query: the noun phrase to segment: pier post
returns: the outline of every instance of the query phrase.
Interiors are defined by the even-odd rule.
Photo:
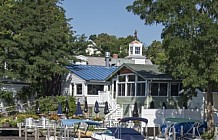
[[[27,126],[25,124],[25,131],[24,129],[25,135],[25,140],[27,140]]]
[[[48,125],[47,127],[48,139],[50,139],[50,130]]]
[[[78,130],[78,140],[80,140],[81,136],[81,132],[79,128]]]
[[[156,127],[154,125],[153,130],[153,137],[155,140],[156,131]]]
[[[69,133],[69,129],[67,129],[67,140],[70,140]]]
[[[21,127],[21,123],[18,123],[19,131],[19,137],[23,136],[22,135]]]
[[[38,137],[37,130],[37,126],[35,126],[35,140],[37,140],[37,135]]]
[[[168,140],[168,128],[169,127],[165,128],[165,140]]]
[[[175,127],[171,128],[173,129],[173,140],[176,140],[176,132]]]
[[[64,128],[64,140],[66,140],[66,125]]]
[[[56,138],[56,122],[54,125],[54,138]]]

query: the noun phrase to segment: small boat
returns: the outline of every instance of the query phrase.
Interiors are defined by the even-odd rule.
[[[92,140],[144,140],[145,138],[145,136],[141,134],[141,133],[137,131],[133,128],[131,128],[121,127],[120,123],[131,121],[138,121],[148,123],[148,120],[144,118],[136,117],[125,117],[127,118],[122,118],[119,122],[119,126],[117,127],[107,127],[107,128],[104,132],[98,133],[93,133],[92,137]]]
[[[62,138],[66,139],[68,137],[76,139],[76,138],[81,139],[79,138],[86,140],[90,139],[91,140],[92,131],[91,134],[89,134],[88,129],[89,127],[94,125],[95,126],[99,126],[101,123],[94,121],[90,120],[74,119],[61,119],[60,122],[60,138]],[[81,131],[79,128],[80,128],[80,124],[81,124],[83,123],[87,124],[87,127],[85,131]],[[82,138],[83,137],[85,138]]]
[[[202,140],[201,135],[207,128],[207,127],[206,123],[203,123],[198,120],[183,118],[166,118],[165,121],[170,123],[170,125],[162,125],[161,127],[161,131],[160,135],[159,135],[154,139],[159,140],[163,140],[167,139],[171,140],[175,139],[192,140]]]

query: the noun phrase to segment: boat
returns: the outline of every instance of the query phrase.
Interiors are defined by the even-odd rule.
[[[78,139],[76,138],[83,140],[81,139],[87,140],[91,140],[92,131],[90,135],[90,131],[88,131],[89,127],[92,126],[98,126],[102,124],[96,121],[89,120],[75,119],[61,119],[59,122],[60,130],[59,139],[64,140],[67,138],[72,139],[72,138],[74,139]],[[80,127],[82,123],[87,125],[86,129],[83,132],[80,128]]]
[[[143,122],[147,124],[148,122],[148,120],[144,118],[136,117],[125,117],[127,118],[122,118],[119,122],[119,123],[118,127],[107,127],[107,129],[103,132],[99,132],[93,133],[92,137],[92,140],[144,140],[145,138],[145,136],[133,128],[122,127],[122,123],[125,123],[131,121],[138,121]]]
[[[205,130],[206,132],[207,126],[208,125],[204,122],[202,123],[201,121],[192,119],[184,118],[167,118],[166,117],[165,122],[167,122],[171,125],[162,125],[160,131],[162,132],[154,139],[159,140],[163,140],[167,139],[171,140],[175,139],[194,140],[203,140],[201,137],[201,136]]]

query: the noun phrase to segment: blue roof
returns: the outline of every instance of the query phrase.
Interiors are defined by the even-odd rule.
[[[69,65],[71,66],[67,66],[66,68],[81,78],[88,81],[89,80],[103,81],[118,68],[116,67],[107,67],[103,66],[89,65]]]

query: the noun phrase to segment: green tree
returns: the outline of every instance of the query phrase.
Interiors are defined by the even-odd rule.
[[[209,129],[208,133],[212,136],[214,134],[213,105],[213,96],[212,91],[217,89],[218,81],[218,37],[217,39],[218,31],[218,1],[214,0],[186,0],[180,1],[162,0],[156,1],[158,0],[135,0],[132,5],[128,6],[127,10],[139,16],[144,21],[146,25],[157,24],[162,24],[164,28],[162,34],[163,42],[163,46],[166,52],[166,58],[163,69],[167,72],[172,74],[176,78],[183,78],[183,86],[192,86],[193,88],[200,87],[205,89],[206,93],[206,101],[208,125]]]
[[[0,70],[1,68],[0,76],[6,76],[10,78],[15,78],[27,81],[31,84],[33,91],[38,93],[38,95],[48,95],[60,93],[60,89],[59,87],[61,75],[68,71],[63,67],[68,64],[68,60],[71,59],[70,50],[72,49],[73,33],[67,19],[66,18],[64,9],[60,5],[59,0],[43,0],[37,1],[27,0],[23,1],[7,0],[0,0],[0,24],[1,22],[0,31]]]
[[[75,55],[87,55],[86,50],[87,47],[89,43],[87,40],[87,36],[86,38],[85,34],[80,35],[74,36],[74,39],[73,46],[72,50],[70,50],[71,53]]]
[[[165,56],[165,55],[163,47],[161,42],[159,41],[155,41],[157,40],[153,41],[151,45],[148,46],[146,51],[145,54],[146,52],[146,57],[150,59],[151,60],[153,64],[160,65],[163,60],[164,62]]]
[[[124,57],[128,56],[129,47],[129,43],[130,43],[135,40],[135,37],[130,35],[126,37],[122,37],[118,38],[118,42],[119,50],[118,54],[120,58],[124,58]]]
[[[92,40],[97,44],[98,48],[100,48],[102,55],[103,57],[105,54],[105,52],[109,51],[111,54],[116,53],[119,51],[119,46],[117,46],[117,37],[113,35],[109,35],[105,33],[100,33],[102,34],[99,34],[95,40]]]
[[[104,56],[105,52],[108,51],[112,54],[118,54],[119,57],[122,58],[127,56],[128,54],[129,43],[130,43],[135,40],[135,37],[130,35],[126,37],[119,37],[119,38],[114,35],[109,35],[105,33],[102,33],[98,35],[90,35],[89,39],[90,39],[96,43],[96,48],[100,50],[102,54],[100,55],[103,56]]]

